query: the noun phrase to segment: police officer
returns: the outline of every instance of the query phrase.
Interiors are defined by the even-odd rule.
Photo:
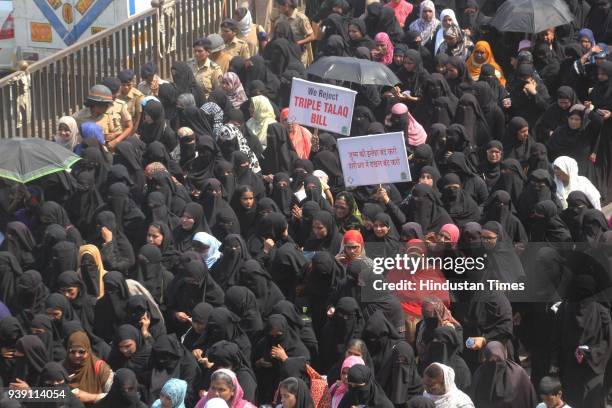
[[[127,69],[119,72],[118,77],[121,82],[120,92],[117,98],[125,102],[126,102],[128,111],[132,117],[132,121],[135,129],[139,125],[142,112],[142,107],[141,103],[144,97],[143,93],[137,90],[134,86],[134,79],[135,75],[133,70]]]
[[[246,59],[251,57],[248,43],[246,41],[239,38],[237,36],[240,31],[237,22],[231,19],[226,19],[221,24],[221,29],[220,33],[225,43],[225,53],[230,55],[231,57],[240,56]]]
[[[206,99],[212,90],[220,86],[220,78],[223,74],[222,70],[218,64],[217,64],[209,58],[210,53],[213,48],[210,40],[206,38],[201,38],[194,43],[193,46],[194,58],[187,62],[193,71],[197,82],[202,88],[204,91]]]
[[[134,130],[134,126],[132,117],[128,110],[128,106],[126,102],[118,98],[119,94],[120,94],[121,82],[117,77],[108,77],[103,80],[103,85],[107,86],[113,95],[113,102],[112,109],[118,113],[121,117],[122,133],[113,140],[107,140],[107,146],[112,149],[115,145],[132,134]]]
[[[109,88],[101,84],[97,84],[92,87],[84,103],[85,107],[73,115],[79,126],[85,122],[95,122],[102,127],[107,145],[112,141],[116,140],[123,132],[121,120],[121,115],[113,108],[114,100],[113,95]]]

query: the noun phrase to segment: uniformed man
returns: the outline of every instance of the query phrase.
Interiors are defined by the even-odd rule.
[[[113,95],[109,88],[101,84],[97,84],[92,87],[84,103],[85,107],[73,115],[79,126],[85,122],[95,122],[102,127],[107,145],[110,141],[114,140],[123,133],[120,114],[113,108]]]
[[[207,38],[211,43],[211,49],[209,53],[209,58],[218,65],[221,69],[223,74],[228,71],[230,62],[233,57],[225,51],[226,46],[222,36],[216,33],[212,33],[207,36]]]
[[[310,21],[306,15],[297,10],[297,0],[276,0],[278,5],[279,17],[275,20],[274,25],[281,21],[286,21],[290,24],[296,43],[303,49],[301,60],[305,67],[309,65],[309,61],[308,48],[310,48],[310,43],[316,39]]]
[[[193,44],[194,59],[187,62],[193,71],[197,81],[204,91],[206,99],[212,90],[220,86],[220,78],[223,74],[222,68],[208,57],[213,49],[211,42],[208,38],[201,38]]]
[[[121,82],[120,92],[118,98],[126,102],[128,111],[132,117],[134,128],[136,128],[140,122],[140,118],[142,113],[142,107],[141,103],[145,95],[135,88],[134,87],[134,79],[135,75],[133,70],[127,69],[128,70],[123,70],[118,73],[118,77]]]
[[[134,129],[134,125],[131,114],[129,113],[128,106],[126,102],[118,98],[119,94],[120,94],[121,82],[117,77],[108,77],[103,80],[102,84],[108,87],[112,94],[114,99],[112,107],[121,117],[122,133],[112,140],[107,140],[107,146],[112,150],[116,144],[125,139],[133,133]]]
[[[250,53],[249,44],[244,40],[237,37],[240,31],[237,21],[230,19],[226,19],[221,24],[221,29],[220,33],[225,43],[225,53],[230,55],[231,57],[240,56],[246,59],[249,59],[251,55]]]

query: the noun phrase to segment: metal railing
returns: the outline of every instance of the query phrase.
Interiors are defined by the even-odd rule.
[[[193,42],[204,35],[218,30],[223,17],[232,10],[234,0],[170,0],[132,17],[118,25],[98,33],[30,66],[26,71],[14,73],[0,80],[0,138],[23,137],[33,137],[52,138],[57,128],[57,121],[61,116],[73,114],[82,107],[89,88],[108,76],[115,76],[120,70],[131,68],[138,75],[143,64],[152,61],[157,65],[160,76],[169,78],[171,64],[175,61],[185,61],[191,58]]]

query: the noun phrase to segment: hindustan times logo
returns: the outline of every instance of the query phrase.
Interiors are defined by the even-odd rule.
[[[453,271],[457,274],[461,274],[471,271],[481,271],[485,269],[486,255],[479,257],[445,257],[413,256],[406,254],[402,255],[398,254],[394,257],[378,257],[373,259],[373,272],[376,274],[382,274],[386,271],[395,270],[399,270],[413,274],[420,270],[431,269]]]

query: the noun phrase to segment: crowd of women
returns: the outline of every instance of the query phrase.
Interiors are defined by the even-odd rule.
[[[393,87],[332,82],[358,90],[350,136],[404,131],[412,182],[345,188],[336,142],[340,136],[289,123],[288,101],[293,77],[322,81],[307,75],[301,59],[304,49],[293,38],[295,18],[278,19],[267,42],[249,60],[237,55],[206,99],[194,75],[179,64],[173,67],[174,82],[159,81],[142,101],[142,114],[130,137],[108,146],[100,125],[61,117],[56,141],[82,157],[69,172],[55,173],[23,186],[3,179],[0,189],[0,376],[4,389],[0,407],[31,406],[9,391],[48,388],[61,392],[62,398],[37,403],[36,407],[229,407],[280,406],[284,408],[533,407],[603,408],[612,387],[612,297],[612,231],[601,209],[612,200],[612,67],[605,43],[612,41],[612,15],[609,0],[566,0],[576,20],[531,37],[497,32],[487,24],[500,1],[446,0],[372,2],[329,0],[306,8],[319,27],[314,57],[331,56],[366,58],[388,66],[402,82]],[[411,258],[484,259],[484,266],[461,273],[446,264],[409,271],[396,266],[380,275],[374,273],[374,259],[399,255]],[[444,290],[405,291],[371,290],[376,283],[426,280],[437,282],[504,282],[525,290]],[[242,31],[249,29],[250,12],[242,8],[234,17]],[[292,0],[280,0],[279,8],[293,7]]]

